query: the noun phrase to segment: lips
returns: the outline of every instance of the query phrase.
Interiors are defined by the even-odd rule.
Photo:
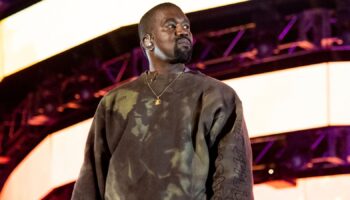
[[[178,44],[176,45],[187,46],[191,46],[192,45],[190,40],[186,38],[180,38],[178,39],[177,39],[176,43]]]

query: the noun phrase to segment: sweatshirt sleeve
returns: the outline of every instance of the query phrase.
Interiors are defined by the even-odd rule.
[[[83,165],[82,165],[79,176],[75,184],[72,197],[72,200],[95,200],[104,199],[105,182],[108,170],[109,161],[111,156],[108,148],[106,139],[105,118],[105,110],[102,100],[97,109],[89,132],[85,148]]]
[[[213,164],[214,172],[212,184],[213,200],[229,199],[236,200],[254,200],[252,188],[253,186],[252,163],[252,157],[251,146],[243,115],[242,105],[240,100],[236,94],[234,94],[234,103],[230,100],[231,103],[224,103],[217,116],[216,116],[211,129],[211,134],[215,135],[215,142],[211,149]]]

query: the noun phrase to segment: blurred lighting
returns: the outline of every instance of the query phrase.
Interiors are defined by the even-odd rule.
[[[244,108],[244,112],[250,136],[254,137],[308,129],[321,127],[343,125],[350,125],[350,103],[350,90],[347,89],[350,84],[348,76],[350,73],[349,62],[330,62],[304,66],[244,77],[227,80],[223,81],[234,88],[242,100]]]
[[[270,175],[274,174],[274,170],[273,169],[269,169],[268,172]]]
[[[318,177],[297,179],[295,187],[273,187],[267,183],[254,185],[255,200],[268,200],[266,199],[275,200],[281,200],[279,199],[288,200],[325,200],[350,199],[350,195],[349,191],[350,185],[350,174],[346,174],[344,175],[324,176]]]
[[[4,71],[4,76],[10,75],[52,56],[90,40],[124,26],[138,23],[140,18],[147,10],[156,5],[164,2],[159,0],[148,0],[142,1],[132,0],[126,1],[104,0],[99,1],[73,0],[46,0],[37,3],[26,9],[0,21],[0,42],[0,58],[3,57],[3,63],[0,62],[0,66]],[[186,12],[191,12],[242,2],[247,0],[227,0],[205,1],[198,2],[194,0],[169,0],[178,5]]]
[[[40,126],[45,124],[49,122],[50,118],[47,116],[43,114],[39,114],[41,115],[37,115],[32,117],[27,121],[28,125],[35,126]]]
[[[41,199],[55,187],[69,183],[76,179],[83,161],[84,148],[87,135],[92,119],[89,119],[49,135],[29,153],[15,169],[7,180],[0,194],[0,200],[34,200]]]
[[[0,156],[0,165],[3,164],[7,164],[10,160],[10,158],[6,156]]]

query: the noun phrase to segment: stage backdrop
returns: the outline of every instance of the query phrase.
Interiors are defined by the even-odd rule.
[[[249,131],[251,137],[255,137],[293,131],[333,125],[350,125],[350,103],[350,92],[348,88],[350,81],[348,77],[350,73],[349,62],[332,62],[312,65],[239,78],[224,81],[236,90],[243,102],[244,111]],[[39,144],[15,169],[5,184],[0,196],[2,200],[36,200],[42,198],[53,189],[60,186],[74,181],[77,177],[82,163],[84,147],[91,120],[89,119],[52,134]],[[288,200],[331,200],[350,199],[349,187],[350,189],[350,174],[333,176],[299,179],[295,187],[284,187],[278,189],[267,183],[255,185],[254,190],[257,200],[277,200],[281,199]]]

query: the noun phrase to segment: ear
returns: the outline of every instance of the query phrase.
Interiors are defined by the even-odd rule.
[[[145,34],[145,36],[143,38],[141,44],[142,42],[142,47],[146,50],[151,50],[151,52],[154,48],[154,46],[151,35],[149,34]]]

